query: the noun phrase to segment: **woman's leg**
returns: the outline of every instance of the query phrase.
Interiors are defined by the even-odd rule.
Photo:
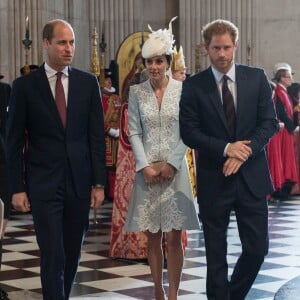
[[[180,281],[183,265],[184,255],[182,243],[182,230],[173,230],[170,232],[166,233],[166,236],[168,248],[168,260],[167,267],[168,271],[169,289],[169,295],[168,300],[177,300],[177,296],[179,288]]]
[[[162,232],[160,231],[156,233],[152,233],[148,231],[146,234],[148,239],[147,246],[147,250],[148,260],[154,284],[155,292],[155,299],[158,300],[165,300],[165,293],[163,287],[163,279],[162,275],[163,271],[163,261],[162,238]]]

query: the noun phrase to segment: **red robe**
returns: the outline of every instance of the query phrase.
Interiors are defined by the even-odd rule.
[[[288,182],[298,182],[298,173],[295,154],[294,145],[294,138],[293,133],[291,133],[285,128],[284,128],[274,136],[270,142],[268,149],[270,169],[271,175],[276,189],[281,188],[283,183]],[[281,101],[289,118],[293,121],[293,109],[292,104],[286,91],[281,85],[277,85],[275,89],[274,101]]]
[[[282,187],[284,183],[283,168],[282,161],[281,144],[282,136],[282,132],[280,131],[272,137],[272,138],[268,144],[267,149],[267,153],[269,165],[270,172],[274,187],[275,190],[280,190]]]
[[[117,129],[119,128],[119,124],[121,104],[121,100],[118,95],[110,93],[105,93],[103,90],[102,95],[102,100],[103,108],[105,116],[104,123],[106,135],[106,166],[108,169],[108,195],[112,200],[114,195],[115,177],[115,171],[117,158],[118,144],[118,138],[115,138],[108,135],[109,128]]]

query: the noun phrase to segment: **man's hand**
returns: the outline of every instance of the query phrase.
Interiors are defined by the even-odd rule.
[[[283,122],[279,122],[279,129],[282,130],[285,126]]]
[[[226,155],[230,158],[235,158],[242,161],[243,162],[247,160],[252,153],[252,149],[248,146],[251,142],[250,140],[242,140],[244,141],[239,141],[232,143],[230,143],[227,149]]]
[[[91,191],[91,202],[90,207],[96,209],[100,207],[103,204],[104,200],[104,188],[100,188],[94,187]]]
[[[30,209],[30,205],[28,197],[26,193],[24,192],[20,192],[22,193],[17,193],[13,194],[12,199],[12,206],[13,206],[15,210],[22,212],[29,212],[31,208]]]
[[[0,239],[2,240],[4,237],[5,231],[8,221],[8,219],[4,219],[3,221],[3,225]]]
[[[223,173],[225,176],[226,177],[237,173],[240,167],[243,163],[244,162],[240,160],[235,158],[228,158],[224,164],[223,169]]]

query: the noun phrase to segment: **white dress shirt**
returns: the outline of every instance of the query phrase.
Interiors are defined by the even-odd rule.
[[[56,79],[57,79],[56,75],[57,71],[53,69],[45,62],[45,70],[53,96],[54,100],[55,98],[55,91]],[[66,106],[68,103],[68,97],[69,79],[68,66],[66,66],[61,72],[63,73],[62,78],[62,82],[64,90],[66,102]]]

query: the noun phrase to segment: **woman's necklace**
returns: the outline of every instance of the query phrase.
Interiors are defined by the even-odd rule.
[[[159,108],[160,110],[162,100],[168,83],[168,80],[166,76],[165,80],[163,80],[162,84],[158,87],[150,81],[150,84],[153,90],[158,103]]]

